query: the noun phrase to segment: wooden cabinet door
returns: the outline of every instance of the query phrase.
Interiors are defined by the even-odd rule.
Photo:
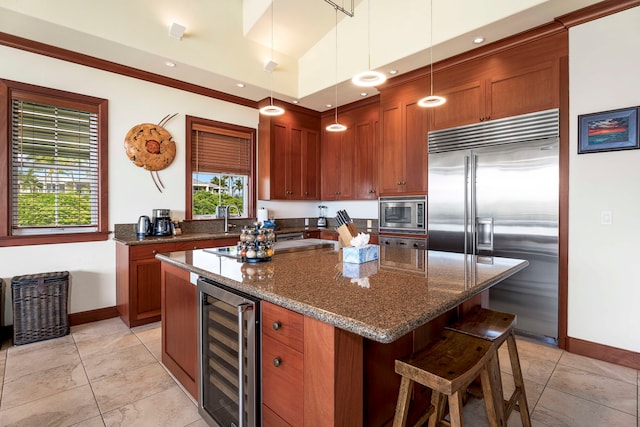
[[[320,169],[320,135],[318,131],[309,129],[305,129],[303,135],[301,159],[302,157],[302,199],[311,200],[315,200],[319,199]]]
[[[354,192],[354,198],[358,200],[374,200],[378,198],[377,183],[377,141],[378,121],[369,120],[355,125],[355,137],[354,141],[355,151],[355,172],[354,181],[355,185]]]
[[[285,147],[284,155],[285,159],[285,176],[286,198],[298,200],[303,198],[302,172],[303,130],[298,128],[292,128],[288,136],[288,143]]]
[[[427,164],[428,146],[427,142],[428,130],[428,110],[418,105],[416,101],[405,105],[405,155],[406,155],[404,177],[402,187],[402,191],[408,193],[426,193],[427,189]]]
[[[198,350],[197,287],[189,281],[189,272],[185,270],[166,263],[162,263],[162,362],[180,382],[194,398],[198,399]]]
[[[154,258],[133,261],[130,263],[131,303],[131,317],[130,319],[131,327],[154,321],[160,320],[161,293],[160,284],[161,277],[160,270],[160,262]]]
[[[515,71],[503,76],[495,76],[488,81],[489,105],[489,115],[491,119],[496,119],[554,108],[559,104],[559,67],[558,60]]]
[[[289,131],[288,127],[284,125],[273,123],[271,127],[271,155],[270,186],[272,199],[285,199],[287,191],[286,173],[287,169],[287,158],[286,154],[288,149],[289,141],[288,135]]]
[[[322,200],[337,200],[338,196],[340,181],[340,169],[341,165],[340,152],[343,136],[341,132],[333,132],[323,131],[321,160],[322,164],[321,195]]]
[[[431,130],[450,128],[483,121],[486,117],[491,115],[486,111],[485,92],[485,84],[484,80],[478,80],[463,84],[455,83],[454,86],[444,87],[442,83],[439,86],[436,94],[446,98],[446,103],[440,106],[431,109]]]
[[[379,151],[380,155],[379,162],[379,185],[381,194],[392,194],[400,192],[401,186],[404,176],[405,145],[404,140],[404,135],[402,131],[402,111],[401,104],[398,102],[381,106],[381,128],[379,145],[380,145]]]

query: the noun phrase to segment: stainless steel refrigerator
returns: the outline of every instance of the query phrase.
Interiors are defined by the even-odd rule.
[[[527,259],[531,264],[522,271],[490,289],[490,308],[516,314],[518,331],[551,340],[558,340],[558,203],[559,196],[558,127],[558,110],[554,109],[525,115],[443,130],[429,132],[428,211],[428,249],[493,256]]]

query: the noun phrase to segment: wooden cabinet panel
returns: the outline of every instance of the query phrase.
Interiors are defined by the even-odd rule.
[[[427,187],[426,179],[427,173],[427,152],[428,114],[427,110],[417,105],[417,96],[412,92],[396,98],[401,98],[389,103],[382,104],[381,111],[380,157],[379,162],[380,195],[415,194],[425,194]]]
[[[299,352],[303,352],[303,315],[273,304],[262,301],[262,312],[263,334],[270,336],[284,345],[291,347]]]
[[[197,333],[197,287],[189,281],[189,272],[166,263],[162,263],[162,294],[162,362],[180,382],[194,398],[198,398]]]
[[[166,253],[171,252],[175,250],[175,243],[161,243],[157,244],[141,245],[129,246],[129,257],[131,260],[148,259],[154,259],[157,253]]]
[[[133,261],[131,264],[131,281],[137,285],[132,288],[132,306],[135,311],[135,321],[136,323],[142,320],[151,318],[155,321],[159,320],[161,299],[160,294],[160,262],[154,259]]]
[[[322,239],[339,241],[339,235],[337,232],[331,231],[321,231],[320,234],[320,238]]]
[[[320,133],[317,131],[306,129],[303,135],[301,156],[302,172],[301,170],[302,184],[302,199],[315,200],[319,199],[320,193]]]
[[[271,337],[272,336],[264,334],[262,344],[262,373],[263,403],[289,424],[293,426],[303,426],[303,357],[301,353],[288,346],[282,344]]]
[[[405,152],[406,157],[402,191],[408,193],[418,193],[425,194],[427,190],[427,163],[428,147],[427,143],[428,129],[428,122],[427,109],[417,105],[417,102],[412,102],[405,105],[406,127]]]
[[[486,115],[485,98],[485,82],[480,80],[456,86],[441,88],[445,82],[439,82],[437,94],[446,98],[448,102],[438,107],[432,109],[431,116],[431,129],[443,129],[460,126],[477,122]]]
[[[320,238],[320,231],[308,231],[304,232],[304,238],[307,239],[316,238],[316,239]]]
[[[404,173],[404,148],[402,126],[402,108],[400,102],[381,106],[381,124],[380,147],[380,157],[379,161],[380,167],[379,175],[380,191],[381,194],[397,193],[402,181]]]
[[[259,126],[258,165],[258,197],[263,200],[317,200],[320,192],[320,181],[318,172],[320,167],[319,115],[315,117],[306,113],[287,110],[284,116],[268,118],[261,116]]]
[[[355,138],[354,142],[355,150],[355,165],[353,181],[354,181],[354,198],[358,200],[374,200],[378,198],[377,185],[377,146],[378,120],[355,124]]]
[[[321,198],[324,200],[335,200],[339,199],[340,184],[341,150],[343,136],[342,133],[323,131],[321,157],[322,176],[321,183]]]
[[[491,78],[489,85],[490,101],[490,109],[489,114],[492,120],[501,118],[554,108],[558,105],[559,81],[559,75],[558,62],[544,64],[502,77]]]
[[[285,421],[281,418],[266,405],[262,405],[262,427],[289,427],[290,425]]]

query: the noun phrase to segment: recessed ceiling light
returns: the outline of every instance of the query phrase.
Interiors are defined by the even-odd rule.
[[[361,92],[360,95],[364,97],[368,95],[366,92]]]
[[[171,61],[166,61],[165,64],[166,66],[171,67],[171,68],[176,67],[176,63]]]
[[[240,88],[244,88],[245,86],[245,84],[243,83],[236,83],[236,86]]]
[[[473,43],[476,44],[480,44],[484,42],[485,40],[485,38],[483,37],[476,37],[475,39],[474,37]]]
[[[330,108],[334,105],[330,104],[326,104],[327,109],[328,108]]]
[[[394,75],[398,73],[398,70],[393,69],[389,71],[389,73],[390,75]]]
[[[293,100],[292,103],[294,104],[298,104],[299,102],[299,100]]]

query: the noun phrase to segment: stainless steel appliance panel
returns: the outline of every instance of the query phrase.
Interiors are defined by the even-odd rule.
[[[260,346],[259,335],[259,303],[257,299],[229,290],[223,286],[207,279],[200,278],[198,282],[199,310],[199,412],[208,424],[229,427],[253,426],[259,424],[260,416],[259,381],[259,352]]]
[[[497,310],[518,314],[517,329],[548,337],[557,338],[558,306],[558,190],[559,182],[558,154],[558,139],[537,140],[475,150],[472,155],[477,156],[475,161],[476,237],[475,245],[477,254],[527,259],[531,266],[493,287],[490,291],[490,308]]]
[[[497,310],[515,313],[518,317],[517,329],[542,337],[557,338],[558,304],[558,201],[559,197],[558,128],[558,110],[550,110],[537,113],[429,133],[429,206],[428,231],[429,249],[526,259],[531,263],[528,268],[490,289],[490,307]]]

